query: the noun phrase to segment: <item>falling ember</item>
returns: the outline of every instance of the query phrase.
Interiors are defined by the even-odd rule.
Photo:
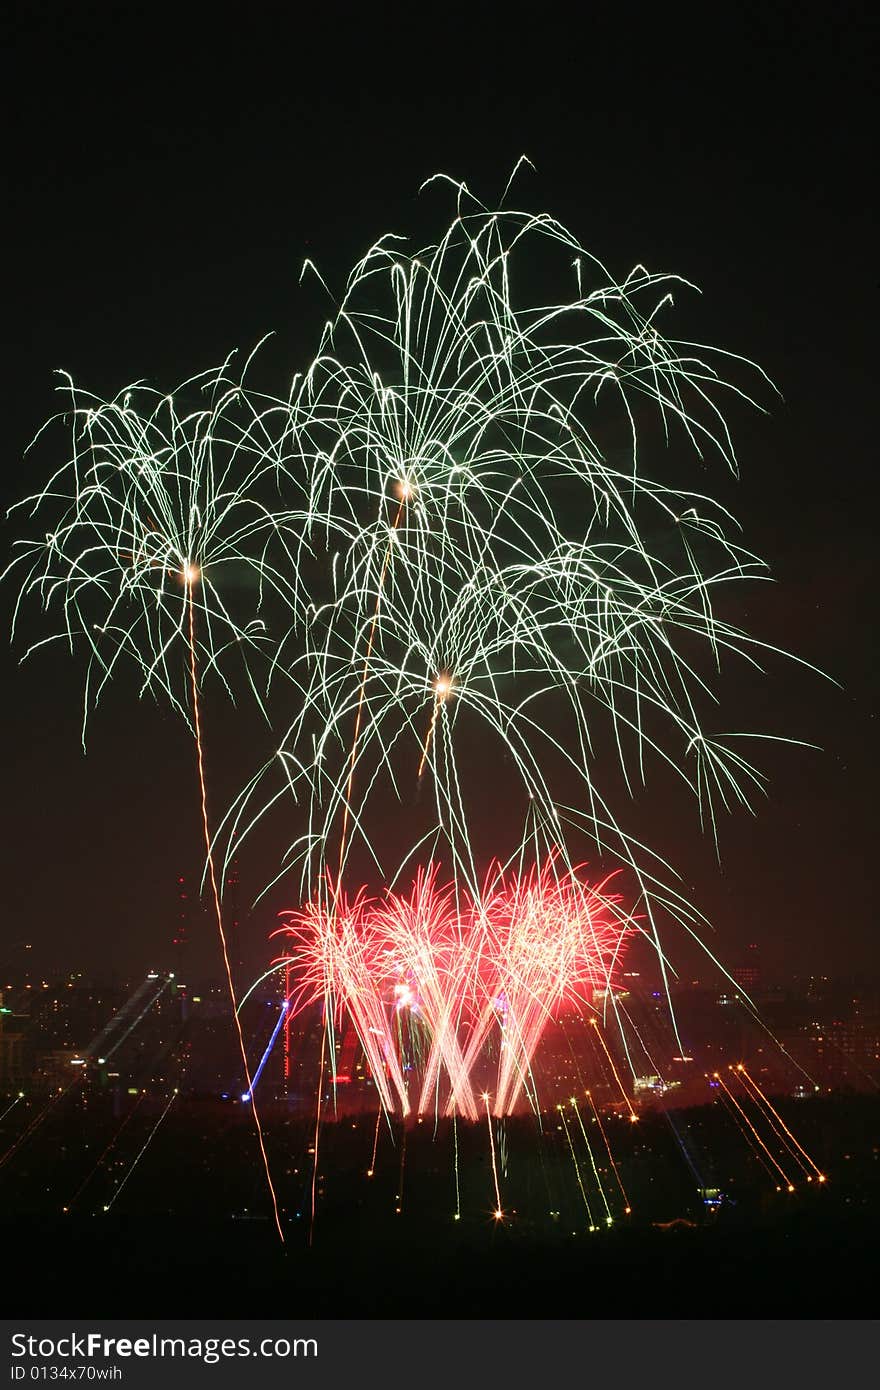
[[[214,913],[219,936],[235,1030],[247,1086],[243,1100],[249,1102],[256,1132],[276,1229],[280,1240],[284,1244],[284,1234],[280,1218],[279,1207],[254,1091],[239,1014],[224,925],[218,878],[208,818],[204,752],[201,719],[201,706],[198,677],[195,614],[192,589],[188,579],[187,598],[189,648],[189,666],[202,825]]]
[[[588,1197],[583,1182],[579,1164],[572,1140],[563,1105],[558,1104],[557,1109],[562,1125],[573,1163],[577,1181],[587,1214],[589,1231],[594,1232],[597,1228],[594,1221]]]
[[[613,1218],[605,1190],[590,1142],[578,1107],[576,1098],[572,1097],[570,1102],[577,1118],[591,1166],[595,1182],[599,1190],[606,1213],[605,1219],[607,1226],[613,1224]]]
[[[633,1107],[629,1097],[623,1086],[619,1073],[603,1036],[597,1020],[593,1018],[591,1022],[596,1036],[599,1040],[623,1099],[629,1110],[629,1118],[631,1123],[637,1122],[638,1116]]]
[[[788,1151],[805,1173],[808,1182],[812,1180],[810,1167],[820,1183],[825,1182],[825,1177],[809,1155],[803,1148],[762,1089],[741,1062],[735,1069],[736,1074],[764,1110],[770,1125]]]
[[[788,1175],[772,1152],[743,1108],[719,1073],[715,1072],[713,1076],[724,1095],[734,1108],[741,1120],[739,1127],[741,1131],[761,1158],[761,1150],[782,1179],[787,1191],[791,1192],[795,1190]]]
[[[604,1127],[602,1123],[601,1117],[590,1090],[587,1090],[586,1094],[590,1104],[607,1152],[610,1164],[613,1171],[624,1202],[624,1215],[630,1215],[632,1210]]]

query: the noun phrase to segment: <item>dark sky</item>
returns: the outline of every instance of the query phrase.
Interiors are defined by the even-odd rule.
[[[764,686],[734,685],[731,720],[815,741],[824,751],[767,749],[771,791],[756,820],[742,814],[723,825],[720,871],[691,811],[650,794],[634,820],[679,865],[718,932],[718,951],[734,964],[745,941],[759,940],[770,972],[874,970],[875,757],[874,562],[874,327],[877,317],[876,225],[871,204],[873,103],[868,82],[877,62],[865,10],[838,5],[807,21],[802,6],[706,7],[701,27],[640,6],[340,8],[318,19],[299,6],[212,7],[183,6],[187,19],[149,6],[49,6],[12,4],[5,43],[6,329],[2,494],[7,505],[42,481],[21,454],[53,406],[53,369],[67,367],[81,383],[107,395],[140,376],[164,388],[275,329],[279,363],[296,370],[324,311],[297,283],[305,255],[338,282],[356,255],[385,230],[431,235],[446,209],[416,194],[421,181],[439,169],[464,178],[491,203],[521,152],[537,165],[519,184],[519,203],[557,215],[617,274],[637,262],[682,273],[702,287],[703,299],[683,306],[684,327],[760,362],[783,392],[770,417],[743,417],[738,436],[743,475],[734,497],[747,542],[768,558],[779,584],[759,587],[747,605],[750,625],[833,674],[842,690],[779,662]],[[6,832],[2,839],[4,961],[20,962],[26,940],[37,968],[133,971],[165,959],[177,872],[200,862],[191,746],[172,716],[134,703],[122,687],[94,721],[88,758],[79,751],[80,669],[54,656],[22,667],[3,649]],[[248,770],[248,748],[220,709],[207,712],[229,749],[226,780]],[[260,960],[270,914],[251,920],[252,957]]]

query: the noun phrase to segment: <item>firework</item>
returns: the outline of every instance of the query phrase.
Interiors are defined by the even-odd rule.
[[[744,732],[726,733],[707,723],[722,666],[735,656],[757,665],[766,647],[719,616],[717,599],[730,585],[767,577],[764,563],[740,545],[730,512],[687,480],[692,461],[738,471],[725,405],[765,389],[764,375],[745,359],[661,332],[683,279],[638,267],[616,278],[553,217],[484,206],[455,183],[456,215],[437,242],[413,253],[397,236],[380,238],[355,265],[310,362],[278,398],[256,393],[225,364],[165,397],[140,384],[103,403],[69,383],[70,457],[25,505],[51,529],[19,545],[11,566],[21,580],[13,627],[29,602],[59,616],[53,635],[87,654],[83,725],[119,666],[134,663],[142,694],[163,695],[187,718],[195,738],[206,868],[251,1106],[279,1230],[280,1226],[226,948],[217,846],[229,857],[278,805],[291,829],[278,874],[298,904],[283,928],[287,1004],[274,1036],[307,1004],[320,1004],[324,1021],[315,1121],[313,1208],[325,1066],[335,1083],[335,1031],[347,1020],[356,1031],[385,1112],[433,1111],[488,1122],[500,1213],[492,1123],[526,1097],[536,1106],[532,1063],[549,1018],[598,988],[615,1015],[614,971],[628,932],[639,932],[653,945],[668,992],[669,968],[660,923],[670,916],[698,939],[702,917],[675,885],[675,871],[631,834],[605,776],[609,751],[633,795],[662,761],[687,783],[716,842],[718,809],[749,803],[763,779],[740,752]],[[269,687],[283,675],[287,710],[271,762],[256,771],[218,826],[208,822],[201,687],[208,676],[249,689],[270,722]],[[516,786],[493,844],[475,827],[469,747],[513,770]],[[577,875],[585,847],[623,868],[628,905]],[[636,1115],[597,1018],[591,1032],[634,1119]],[[373,887],[354,892],[364,861]],[[482,1077],[494,1048],[491,1097]],[[391,831],[387,809],[403,808]]]
[[[430,1047],[425,1064],[418,1109],[420,1113],[437,1107],[441,1068],[445,1069],[450,1082],[450,1106],[474,1121],[479,1116],[467,1064],[459,1040],[459,1028],[466,1026],[478,986],[479,961],[477,936],[472,925],[459,922],[452,913],[453,886],[437,891],[437,867],[417,875],[410,899],[389,892],[376,921],[386,942],[383,955],[396,999],[396,1009],[419,1015],[430,1038]]]
[[[244,676],[262,705],[266,681],[257,682],[254,663],[259,653],[270,668],[284,634],[271,635],[262,614],[266,594],[274,590],[288,614],[296,611],[297,570],[277,492],[283,478],[288,497],[292,486],[287,457],[290,426],[285,404],[245,390],[245,374],[232,378],[227,364],[187,381],[168,395],[137,383],[104,402],[65,377],[69,408],[48,422],[34,442],[49,448],[64,427],[69,434],[68,457],[44,488],[13,508],[51,525],[40,537],[19,542],[6,573],[18,575],[20,588],[13,620],[14,637],[24,610],[36,600],[47,615],[59,614],[55,632],[26,648],[25,655],[58,640],[87,654],[83,727],[120,664],[131,661],[140,675],[140,694],[163,695],[189,721],[192,710],[188,663],[191,617],[195,614],[195,652],[200,672],[217,674],[231,697],[233,669]]]
[[[718,616],[715,597],[727,586],[767,575],[763,563],[739,544],[730,513],[700,490],[657,480],[645,459],[666,454],[669,476],[684,477],[686,452],[736,472],[737,460],[724,416],[725,398],[751,398],[731,376],[765,380],[745,359],[661,334],[681,279],[638,268],[616,279],[553,218],[509,210],[489,211],[457,184],[457,215],[438,242],[413,254],[396,236],[380,239],[354,267],[316,355],[291,396],[290,417],[302,463],[303,537],[311,567],[296,577],[305,620],[286,666],[299,698],[276,757],[250,781],[224,823],[230,845],[257,831],[271,808],[286,801],[298,823],[278,875],[293,876],[299,901],[314,901],[328,872],[340,887],[356,859],[370,862],[374,881],[393,890],[414,863],[442,862],[458,895],[480,898],[488,852],[474,831],[465,742],[515,769],[522,834],[505,829],[507,863],[537,862],[553,849],[570,872],[585,840],[624,867],[634,882],[633,921],[654,946],[666,978],[659,918],[669,914],[697,935],[701,916],[674,887],[674,872],[628,833],[598,766],[598,750],[613,750],[634,793],[655,754],[689,784],[714,835],[718,808],[749,801],[762,779],[738,751],[743,734],[719,733],[704,722],[721,664],[736,655],[757,665],[762,645]],[[401,831],[387,835],[387,807],[396,802],[410,812]],[[514,1049],[502,1099],[523,1080]],[[435,1051],[428,1082],[458,1062]],[[535,295],[534,281],[559,287],[552,298]],[[479,1109],[463,1088],[461,1113]]]
[[[620,898],[606,896],[603,885],[590,890],[572,873],[557,879],[552,858],[540,870],[516,879],[495,897],[490,911],[501,920],[503,930],[492,933],[498,946],[497,980],[491,992],[504,1020],[498,1086],[495,1099],[496,1115],[512,1109],[520,1090],[525,1085],[531,1061],[547,1023],[561,1004],[591,998],[593,989],[608,988],[625,933],[611,911]]]
[[[366,894],[362,891],[352,902],[328,880],[325,899],[285,915],[288,923],[282,930],[287,938],[284,961],[295,961],[298,966],[296,991],[291,1000],[291,1017],[311,1003],[321,1002],[330,1032],[337,1028],[347,1012],[356,1028],[385,1108],[393,1111],[396,1097],[405,1115],[410,1108],[403,1076],[394,1048],[386,1004],[380,987],[384,976],[383,943],[367,910]],[[335,1059],[335,1049],[331,1047],[330,1056]]]
[[[356,1030],[384,1108],[408,1115],[411,1106],[400,1048],[400,1014],[418,1017],[427,1042],[419,1086],[419,1110],[441,1109],[440,1072],[446,1070],[446,1114],[479,1118],[473,1074],[490,1042],[497,1043],[499,1060],[493,1106],[496,1117],[513,1112],[547,1022],[562,1005],[588,1004],[587,993],[598,984],[608,987],[628,929],[616,911],[617,898],[588,887],[572,874],[557,879],[552,858],[538,872],[507,878],[495,871],[493,892],[454,904],[454,884],[438,887],[436,866],[417,875],[410,898],[389,892],[381,902],[370,902],[363,889],[352,902],[329,880],[322,900],[285,914],[283,967],[296,983],[290,1001],[290,1016],[320,1002],[332,1037],[347,1015]]]
[[[141,678],[140,694],[164,695],[187,720],[194,735],[207,872],[249,1098],[278,1229],[282,1233],[240,1025],[228,953],[208,813],[200,687],[206,672],[216,672],[229,694],[234,693],[225,669],[233,657],[265,713],[264,693],[275,669],[279,637],[270,639],[260,613],[266,591],[272,591],[295,622],[297,572],[276,495],[284,476],[290,424],[285,404],[249,393],[228,375],[228,363],[164,396],[140,384],[106,403],[67,382],[71,410],[63,417],[71,436],[69,457],[43,490],[21,504],[34,516],[51,513],[52,527],[41,539],[21,542],[8,570],[19,572],[21,586],[13,620],[13,636],[23,605],[36,598],[47,613],[59,610],[61,623],[55,637],[87,653],[82,741],[89,715],[121,662],[132,661]],[[257,685],[253,665],[258,655],[266,667],[262,687]],[[243,581],[246,595],[245,614],[238,613]]]

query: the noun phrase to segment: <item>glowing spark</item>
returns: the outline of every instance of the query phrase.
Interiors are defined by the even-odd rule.
[[[437,718],[441,707],[449,695],[451,684],[446,678],[439,677],[434,685],[434,692],[435,696],[431,720],[424,742],[421,759],[418,769],[417,777],[421,779],[434,735]]]

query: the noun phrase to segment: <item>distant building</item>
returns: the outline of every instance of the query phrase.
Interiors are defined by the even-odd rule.
[[[747,946],[745,955],[742,961],[731,969],[730,973],[737,984],[741,986],[747,994],[754,995],[760,987],[761,981],[761,973],[759,961],[759,951],[757,943],[751,943]]]
[[[72,1048],[59,1048],[40,1054],[30,1079],[38,1085],[53,1088],[67,1086],[76,1076],[73,1061],[79,1054]]]
[[[0,1091],[7,1091],[17,1087],[25,1080],[26,1070],[24,1056],[24,1034],[8,1031],[0,1024]]]
[[[812,1052],[811,1067],[819,1081],[830,1088],[864,1090],[867,1086],[876,1087],[880,1073],[880,1017],[855,1015],[848,1018],[836,1018],[822,1024],[816,1023],[807,1031]]]

